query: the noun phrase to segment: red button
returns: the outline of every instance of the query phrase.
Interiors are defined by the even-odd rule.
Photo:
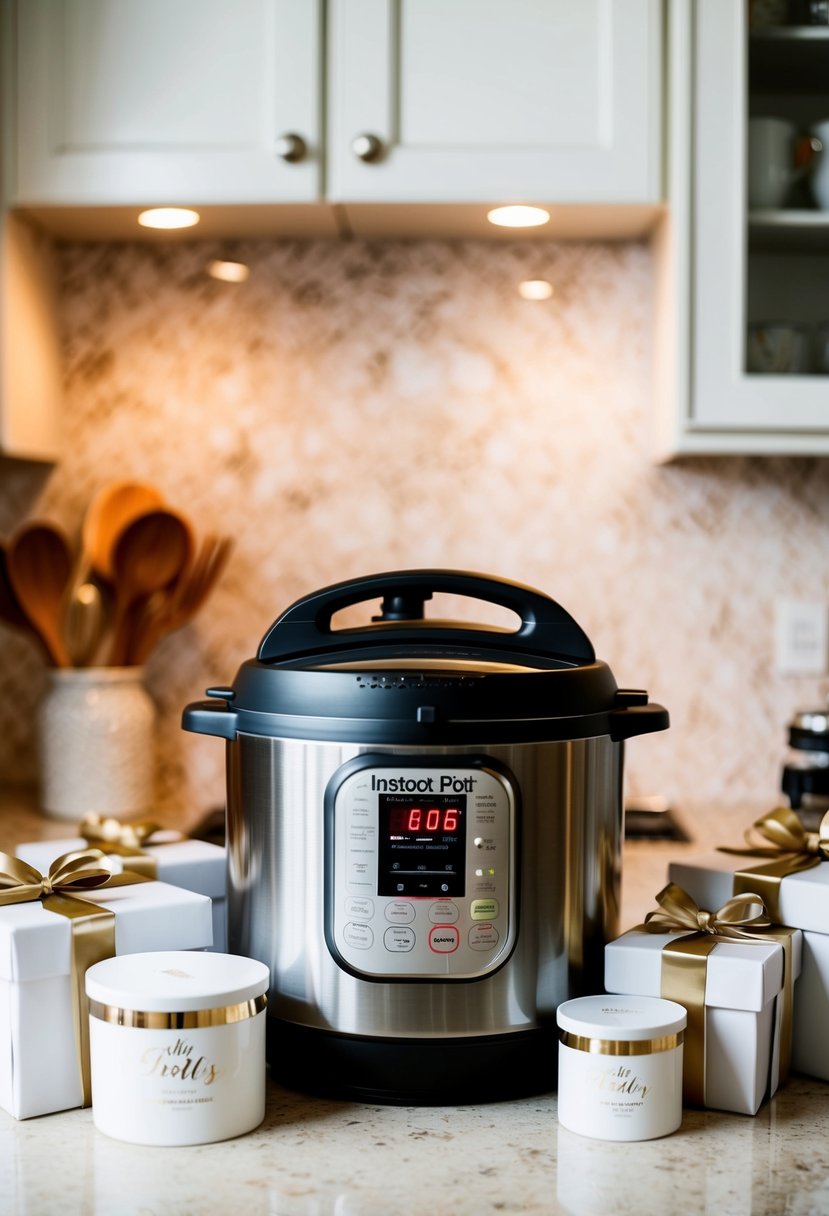
[[[459,944],[459,932],[453,925],[438,925],[431,929],[429,935],[429,944],[431,951],[439,953],[450,953],[455,951]]]

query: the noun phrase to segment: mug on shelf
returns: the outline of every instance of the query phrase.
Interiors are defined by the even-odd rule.
[[[819,156],[829,134],[829,123],[818,125],[810,135],[803,136],[794,122],[775,116],[757,116],[750,119],[748,125],[748,201],[750,209],[778,209],[783,207],[793,186],[811,172],[826,165],[827,158]],[[828,128],[821,137],[820,126]],[[825,187],[829,194],[829,180]]]
[[[807,325],[787,322],[761,321],[748,325],[746,353],[746,365],[748,373],[775,374],[808,374],[811,369],[811,328]]]

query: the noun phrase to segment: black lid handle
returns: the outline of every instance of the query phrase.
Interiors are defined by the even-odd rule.
[[[383,647],[411,642],[430,647],[448,645],[503,650],[543,656],[577,664],[594,662],[596,654],[586,634],[570,615],[552,598],[527,586],[499,578],[471,572],[426,569],[384,573],[334,584],[295,602],[273,624],[260,643],[257,658],[264,663],[366,647]],[[443,622],[432,624],[422,619],[422,605],[436,592],[455,594],[482,600],[509,609],[521,617],[521,626],[512,632],[493,627]],[[384,614],[367,627],[337,630],[330,628],[333,615],[346,607],[383,598]],[[398,611],[386,611],[393,604]],[[404,618],[403,611],[413,614]]]

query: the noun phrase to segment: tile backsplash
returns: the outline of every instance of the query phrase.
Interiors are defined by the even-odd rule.
[[[626,770],[629,793],[662,793],[680,806],[770,804],[777,798],[787,719],[795,708],[820,705],[829,689],[827,679],[779,676],[773,666],[773,608],[778,596],[829,602],[829,462],[814,459],[699,459],[666,467],[653,464],[650,447],[652,260],[645,244],[267,241],[65,246],[59,253],[66,376],[66,455],[54,469],[5,461],[0,466],[0,534],[36,513],[57,520],[75,535],[95,489],[115,478],[150,480],[203,531],[231,532],[238,543],[218,590],[192,625],[160,645],[147,666],[146,681],[159,709],[156,759],[158,808],[168,819],[217,806],[223,799],[224,750],[220,742],[182,733],[180,708],[211,684],[227,683],[280,611],[300,595],[340,579],[396,568],[439,566],[485,571],[534,585],[557,598],[583,626],[622,686],[644,687],[672,712],[671,731],[630,743]],[[42,665],[27,642],[0,625],[0,662],[5,684],[0,714],[0,774],[11,781],[34,781],[37,769],[34,717],[43,682]],[[252,270],[244,284],[218,283],[205,275],[214,257],[243,259]],[[541,276],[554,284],[552,300],[531,303],[518,297],[518,281]]]

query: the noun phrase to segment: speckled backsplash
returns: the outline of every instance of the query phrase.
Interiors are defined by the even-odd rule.
[[[645,688],[672,711],[671,731],[630,742],[626,781],[631,794],[663,793],[680,805],[770,803],[776,798],[787,721],[794,708],[821,704],[829,681],[778,676],[773,669],[773,604],[778,596],[829,601],[829,460],[722,459],[657,467],[649,449],[652,257],[644,245],[460,242],[169,243],[64,247],[60,254],[67,385],[65,458],[55,469],[1,462],[0,532],[7,534],[28,515],[45,514],[75,533],[95,489],[116,477],[154,481],[172,504],[188,512],[199,531],[230,531],[238,538],[234,556],[218,590],[193,625],[162,643],[147,666],[147,683],[158,705],[157,807],[169,820],[221,804],[225,751],[220,741],[182,733],[180,708],[213,684],[229,682],[276,615],[295,598],[330,582],[393,568],[437,566],[483,570],[534,585],[556,597],[582,624],[622,685]],[[0,626],[0,774],[13,781],[33,781],[36,771],[33,717],[43,681],[42,665],[26,641]],[[248,282],[236,286],[207,279],[204,267],[216,256],[241,258],[252,267]],[[556,286],[550,302],[526,302],[515,291],[519,279],[545,276]]]

